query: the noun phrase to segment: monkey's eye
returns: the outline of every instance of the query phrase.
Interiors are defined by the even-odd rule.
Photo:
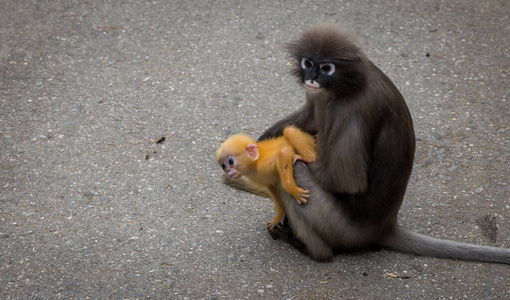
[[[229,157],[228,159],[228,163],[230,167],[231,166],[235,165],[235,159],[233,157]]]
[[[226,166],[223,162],[221,165],[222,169],[225,169],[226,167]]]
[[[310,60],[306,58],[302,58],[301,65],[302,68],[305,69],[309,69],[313,67],[313,62]]]
[[[327,75],[332,75],[335,71],[335,65],[331,63],[324,63],[326,64],[321,64],[320,67],[322,72]]]

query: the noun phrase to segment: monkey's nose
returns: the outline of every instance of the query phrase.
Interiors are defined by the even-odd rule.
[[[315,88],[320,88],[320,84],[317,82],[313,80],[306,80],[305,83],[308,86]]]

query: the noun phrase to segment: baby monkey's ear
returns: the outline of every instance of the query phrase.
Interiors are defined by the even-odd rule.
[[[256,161],[259,157],[259,153],[258,146],[254,144],[248,144],[246,148],[248,155],[253,161]]]

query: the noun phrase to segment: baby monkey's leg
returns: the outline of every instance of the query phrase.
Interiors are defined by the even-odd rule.
[[[284,147],[280,152],[276,167],[280,177],[282,187],[297,200],[298,203],[301,204],[306,203],[309,198],[309,190],[301,188],[296,185],[293,174],[293,157],[296,153],[289,147]]]
[[[302,131],[294,126],[289,126],[284,129],[283,134],[284,136],[296,151],[298,156],[293,162],[294,162],[298,159],[308,162],[314,162],[316,159],[316,147],[314,138],[310,135]]]
[[[276,188],[271,188],[270,191],[270,196],[271,200],[274,204],[274,208],[277,213],[276,217],[272,220],[268,222],[267,227],[268,230],[270,234],[274,231],[275,226],[279,224],[284,224],[284,221],[286,216],[286,212],[285,208]]]

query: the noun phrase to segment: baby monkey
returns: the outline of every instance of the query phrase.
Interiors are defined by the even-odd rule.
[[[309,197],[309,191],[297,186],[293,176],[293,165],[297,159],[307,162],[314,162],[316,158],[316,145],[313,137],[294,126],[289,126],[284,129],[282,136],[257,142],[250,136],[243,134],[234,135],[227,139],[219,148],[216,153],[216,159],[230,179],[235,180],[243,176],[254,185],[258,186],[265,191],[274,204],[275,209],[277,213],[276,217],[267,224],[268,230],[272,232],[278,223],[283,224],[286,212],[278,192],[278,182],[280,178],[283,189],[293,196],[299,204],[306,203]]]

